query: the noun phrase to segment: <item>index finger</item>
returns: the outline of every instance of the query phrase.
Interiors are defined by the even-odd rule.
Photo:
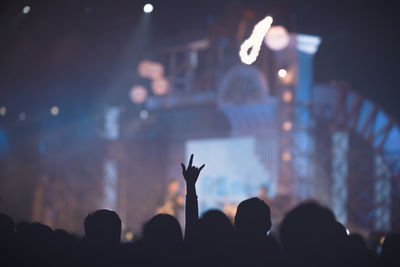
[[[191,167],[192,167],[193,155],[192,153],[189,161],[188,168]]]

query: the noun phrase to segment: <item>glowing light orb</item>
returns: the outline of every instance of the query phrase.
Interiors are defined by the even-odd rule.
[[[144,5],[143,10],[145,13],[150,13],[152,12],[154,8],[152,4],[148,3]]]
[[[284,162],[289,162],[292,158],[291,152],[288,150],[284,150],[281,156],[281,157]]]
[[[1,108],[0,106],[0,114],[1,116],[5,116],[7,112],[7,111],[6,107],[2,106]]]
[[[50,112],[53,116],[57,116],[59,113],[59,108],[57,106],[53,106],[52,108],[51,106]]]
[[[28,14],[30,11],[30,6],[25,6],[22,11],[23,13],[24,14]]]
[[[129,241],[133,240],[133,233],[129,231],[125,233],[125,238],[128,242]]]
[[[243,42],[240,48],[239,55],[242,62],[248,65],[252,64],[258,57],[261,45],[264,38],[270,28],[273,21],[272,17],[267,16],[255,25],[250,37]],[[251,49],[250,53],[247,52]]]
[[[289,121],[285,121],[282,126],[282,129],[285,131],[290,131],[292,128],[292,123]]]
[[[145,61],[140,62],[138,66],[138,72],[141,77],[146,78],[153,80],[160,79],[164,76],[164,69],[163,65],[157,62],[153,62],[148,60],[143,60]]]
[[[152,89],[154,94],[157,95],[164,95],[168,92],[169,86],[169,81],[163,78],[162,79],[158,79],[153,81],[152,84]]]
[[[140,85],[139,85],[132,87],[132,89],[130,91],[130,97],[132,102],[136,104],[140,104],[144,103],[147,99],[148,94],[147,89]]]
[[[21,114],[20,112],[18,116],[21,121],[24,121],[26,118],[26,113],[25,112],[21,112]]]
[[[283,26],[272,26],[266,35],[264,40],[266,45],[271,49],[275,51],[278,51],[283,49],[286,48],[289,43],[290,39],[289,33],[287,31]]]
[[[292,91],[291,93],[289,90],[287,90],[283,92],[282,99],[285,103],[288,103],[292,101],[293,97]]]
[[[142,120],[146,120],[148,118],[149,114],[147,110],[142,110],[140,113],[140,117]]]
[[[280,69],[278,72],[278,76],[281,78],[285,78],[287,75],[287,71],[284,69]]]

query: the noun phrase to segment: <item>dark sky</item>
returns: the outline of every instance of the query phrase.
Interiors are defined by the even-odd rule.
[[[130,34],[142,14],[141,8],[146,1],[110,0],[35,1],[3,0],[0,5],[0,27],[1,31],[0,56],[0,105],[12,95],[19,94],[32,95],[31,101],[40,106],[41,95],[45,94],[53,100],[62,92],[73,98],[92,94],[94,89],[84,89],[79,87],[100,88],[109,82],[110,75]],[[223,1],[199,1],[195,0],[181,1],[160,0],[152,1],[156,7],[152,15],[153,42],[162,41],[181,32],[203,30],[210,19],[224,17],[228,6],[233,5],[255,10],[258,16],[272,15],[277,24],[282,24],[291,31],[322,36],[322,43],[315,59],[315,80],[319,82],[328,82],[332,80],[339,80],[348,82],[352,88],[378,103],[390,114],[400,120],[398,70],[400,55],[397,40],[400,24],[397,14],[396,1],[253,1],[249,0]],[[24,16],[20,10],[29,3],[32,12]]]

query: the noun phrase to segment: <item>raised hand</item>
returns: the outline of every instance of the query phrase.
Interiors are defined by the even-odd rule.
[[[187,184],[193,185],[195,184],[197,180],[201,170],[204,168],[205,164],[203,164],[200,168],[193,166],[192,167],[193,158],[193,154],[192,154],[189,161],[189,163],[187,167],[187,169],[183,163],[181,163],[182,169],[182,173]]]

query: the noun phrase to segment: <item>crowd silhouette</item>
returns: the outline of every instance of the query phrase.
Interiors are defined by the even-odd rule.
[[[270,206],[259,198],[250,198],[239,203],[233,225],[225,214],[218,210],[209,210],[199,218],[197,194],[195,185],[204,164],[200,168],[193,166],[193,154],[187,167],[182,163],[182,173],[186,182],[185,229],[184,236],[179,223],[175,217],[165,214],[158,214],[144,224],[141,239],[133,242],[121,243],[121,220],[116,212],[103,209],[89,214],[84,221],[85,237],[79,238],[63,230],[54,230],[43,224],[36,222],[23,222],[15,224],[12,218],[4,214],[0,214],[0,266],[272,266],[280,266],[285,267],[302,266],[400,266],[400,234],[387,234],[380,253],[368,248],[363,237],[357,234],[347,234],[344,226],[337,221],[332,211],[313,201],[302,203],[287,213],[282,222],[277,233],[270,234],[271,225]]]

